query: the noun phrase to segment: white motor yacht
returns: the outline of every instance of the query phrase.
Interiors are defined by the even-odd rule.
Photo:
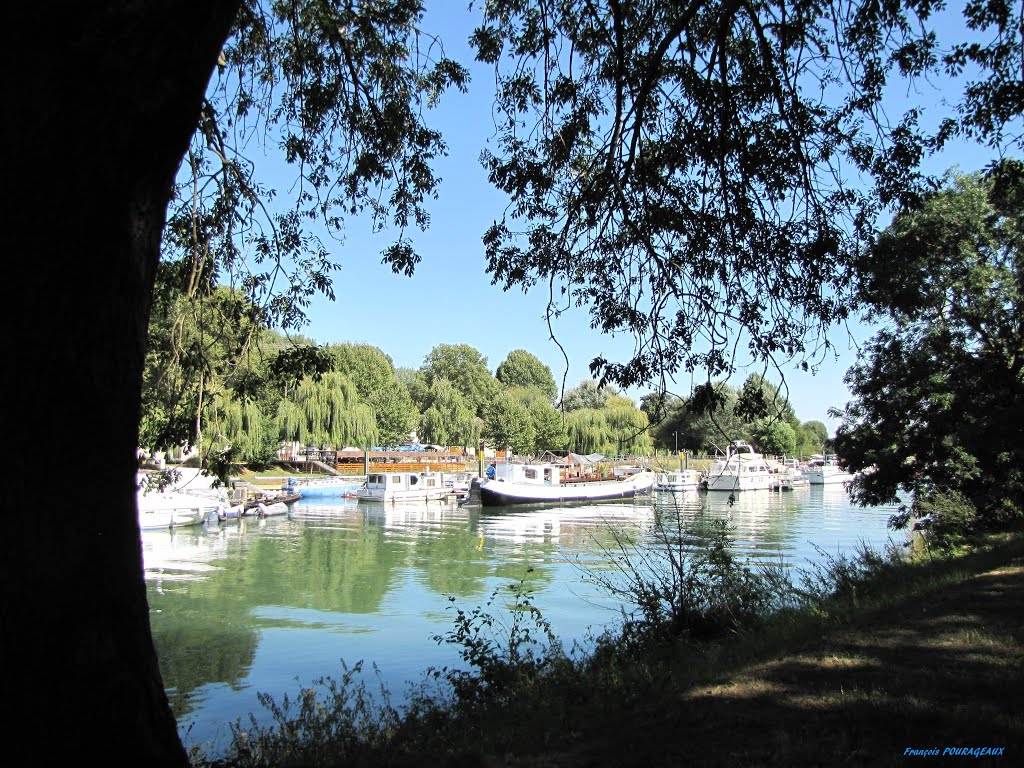
[[[769,490],[777,480],[777,474],[773,472],[767,459],[755,451],[749,443],[738,441],[729,446],[725,457],[716,462],[707,472],[706,486],[709,491],[734,491]]]

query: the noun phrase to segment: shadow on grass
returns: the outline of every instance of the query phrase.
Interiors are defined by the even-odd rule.
[[[1024,745],[1024,635],[1024,566],[1018,558],[1015,565],[973,577],[924,602],[912,602],[878,611],[851,626],[832,632],[798,652],[736,671],[729,680],[673,693],[668,686],[638,709],[592,724],[578,737],[578,747],[559,754],[552,764],[649,766],[688,765],[904,765],[906,748],[1005,747],[1007,756],[1000,758],[944,757],[940,764],[1013,764]],[[603,734],[614,728],[619,737],[610,753]]]

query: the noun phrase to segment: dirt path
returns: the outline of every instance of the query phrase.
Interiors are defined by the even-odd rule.
[[[979,574],[925,602],[877,613],[816,640],[798,652],[750,667],[726,682],[681,692],[655,691],[641,705],[590,724],[559,753],[513,761],[516,765],[553,766],[654,766],[961,765],[1024,765],[1024,559],[1018,557],[1005,567]],[[954,747],[1003,748],[1003,756],[953,756],[941,752]],[[910,750],[940,750],[938,756],[905,752]]]

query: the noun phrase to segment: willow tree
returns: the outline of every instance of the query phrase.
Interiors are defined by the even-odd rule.
[[[565,414],[565,427],[568,438],[568,446],[571,451],[585,455],[605,450],[612,437],[612,431],[602,410],[587,408],[581,408]]]
[[[161,264],[150,321],[149,338],[143,378],[143,421],[140,437],[142,446],[159,449],[187,443],[203,452],[203,427],[214,399],[240,381],[251,368],[263,331],[258,318],[252,317],[256,307],[240,293],[219,285],[198,292],[196,284],[179,289],[169,277],[175,267]]]
[[[616,454],[634,453],[643,455],[649,453],[652,447],[652,443],[648,428],[649,424],[647,414],[640,410],[633,401],[620,395],[611,396],[602,411],[609,428],[609,448],[614,448]]]
[[[232,396],[230,392],[225,392],[212,397],[209,407],[204,414],[203,429],[210,442],[210,453],[219,458],[214,464],[230,464],[237,461],[249,463],[263,463],[273,460],[280,445],[277,429],[272,418],[265,412],[260,403],[251,397],[237,398]]]
[[[279,402],[276,421],[280,436],[285,440],[336,447],[353,446],[365,447],[377,443],[378,433],[374,411],[368,404],[361,401],[355,384],[341,372],[332,372],[317,378],[305,377],[294,392]]]

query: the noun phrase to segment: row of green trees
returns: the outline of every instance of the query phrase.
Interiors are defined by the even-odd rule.
[[[560,397],[552,372],[533,353],[513,349],[492,374],[485,356],[469,345],[437,345],[418,369],[396,368],[391,357],[375,346],[349,343],[321,346],[302,336],[290,337],[261,327],[237,294],[222,286],[200,298],[168,289],[162,292],[153,313],[145,378],[142,443],[157,450],[182,442],[198,446],[201,453],[230,454],[235,461],[264,462],[273,458],[282,441],[334,446],[401,446],[415,430],[424,442],[445,445],[509,447],[518,454],[539,454],[546,450],[570,450],[581,453],[647,453],[653,448],[709,453],[732,440],[748,440],[767,453],[793,455],[821,452],[828,439],[826,426],[817,420],[802,424],[779,388],[755,374],[738,390],[721,381],[701,387],[689,398],[649,394],[638,405],[615,387],[586,380]]]
[[[236,322],[248,310],[228,288],[222,287],[198,299],[182,292],[164,292],[154,309],[145,378],[141,444],[156,450],[183,443],[198,446],[201,454],[227,456],[236,461],[264,462],[273,458],[282,441],[334,446],[396,446],[407,442],[412,431],[429,444],[471,446],[484,443],[523,454],[538,454],[550,449],[608,453],[649,452],[648,415],[613,387],[600,389],[590,380],[565,393],[556,409],[557,388],[550,369],[527,350],[512,350],[492,374],[485,356],[469,345],[440,345],[431,350],[418,369],[396,368],[391,358],[379,348],[365,344],[317,345],[304,337],[288,337],[252,322]],[[225,321],[234,312],[234,322]]]

